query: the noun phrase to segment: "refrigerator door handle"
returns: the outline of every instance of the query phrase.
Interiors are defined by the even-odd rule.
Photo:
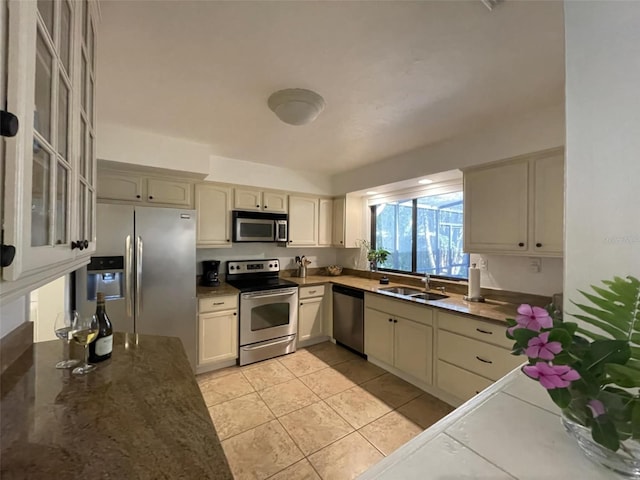
[[[136,241],[136,318],[139,318],[143,310],[143,301],[141,283],[142,285],[142,274],[143,252],[143,242],[141,236],[137,236]]]
[[[127,235],[125,239],[125,296],[126,312],[130,318],[133,314],[132,310],[133,294],[134,293],[133,288],[134,283],[133,280],[133,249],[131,235]]]

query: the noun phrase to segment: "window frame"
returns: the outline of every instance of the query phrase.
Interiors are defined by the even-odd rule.
[[[370,199],[368,202],[370,213],[370,229],[371,249],[377,248],[376,243],[376,236],[377,222],[376,209],[378,205],[390,203],[396,201],[412,201],[412,236],[411,271],[400,270],[382,267],[378,266],[378,271],[416,276],[423,276],[423,274],[417,271],[417,233],[418,199],[424,197],[431,196],[435,196],[448,193],[463,192],[463,186],[461,181],[454,181],[429,185],[428,187],[378,196],[374,199]],[[430,274],[430,278],[459,282],[464,282],[468,281],[468,274],[464,277],[456,277],[444,275]]]

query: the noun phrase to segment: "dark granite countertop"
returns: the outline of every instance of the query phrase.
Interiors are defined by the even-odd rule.
[[[67,370],[56,370],[54,364],[62,358],[62,341],[52,341],[35,344],[7,369],[1,377],[0,405],[1,427],[0,478],[8,479],[233,479],[225,456],[179,338],[115,333],[112,359],[100,364],[97,370],[81,377],[74,376]]]

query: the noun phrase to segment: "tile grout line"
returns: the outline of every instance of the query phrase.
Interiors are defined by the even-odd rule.
[[[468,445],[462,442],[449,434],[448,434],[446,430],[440,432],[450,439],[458,443],[472,452],[484,460],[491,465],[495,467],[506,474],[510,477],[516,480],[516,477],[506,470],[472,448]]]

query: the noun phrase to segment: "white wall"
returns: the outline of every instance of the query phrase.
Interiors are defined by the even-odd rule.
[[[29,320],[29,295],[19,298],[11,302],[0,307],[0,338],[4,337],[16,328]]]
[[[506,118],[502,121],[474,131],[463,133],[451,139],[430,145],[386,159],[371,165],[333,176],[332,181],[334,193],[339,194],[361,190],[395,182],[450,170],[457,168],[462,168],[564,145],[564,105],[560,104],[534,111],[512,118]]]
[[[336,263],[336,249],[330,248],[298,248],[280,247],[275,244],[255,243],[247,243],[245,244],[234,244],[233,248],[213,249],[198,249],[196,253],[197,267],[198,274],[201,274],[201,261],[206,260],[219,260],[223,262],[230,260],[259,259],[268,258],[278,258],[280,262],[280,268],[283,270],[296,268],[295,260],[295,256],[305,256],[312,262],[308,268],[313,268],[322,267]],[[224,274],[226,268],[224,262],[220,268],[220,273]]]
[[[54,326],[57,315],[69,310],[69,302],[70,298],[69,287],[69,276],[65,275],[47,284],[32,292],[32,303],[31,307],[32,315],[31,319],[34,323],[34,342],[39,342],[51,340],[55,340]]]
[[[565,2],[567,148],[566,155],[565,298],[579,300],[576,289],[585,289],[615,275],[640,277],[640,96],[637,89],[640,84],[640,2]]]
[[[100,132],[97,142],[97,154],[99,159],[203,174],[207,175],[206,180],[315,194],[331,194],[330,175],[319,174],[301,170],[294,170],[241,160],[222,157],[212,154],[212,146],[179,138],[175,138],[125,126],[101,122],[98,127]]]

